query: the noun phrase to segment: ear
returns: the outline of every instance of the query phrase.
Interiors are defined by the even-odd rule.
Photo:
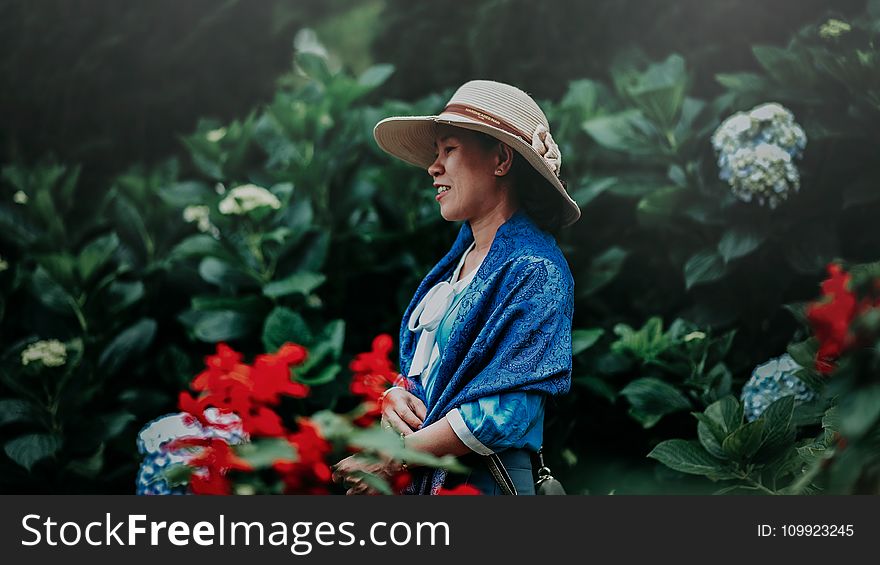
[[[499,177],[507,175],[512,165],[514,157],[514,152],[507,144],[500,142],[496,145],[495,152],[495,165],[494,174]]]

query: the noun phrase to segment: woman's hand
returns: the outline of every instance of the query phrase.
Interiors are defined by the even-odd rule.
[[[423,422],[426,415],[426,406],[420,399],[403,388],[396,387],[389,390],[384,396],[382,402],[382,425],[387,429],[391,428],[404,435],[408,435],[421,428]]]
[[[393,484],[393,479],[402,469],[402,464],[389,458],[378,461],[368,461],[361,457],[352,455],[333,466],[332,480],[347,487],[346,495],[367,495],[380,494],[376,490],[370,487],[362,477],[356,475],[358,471],[372,474],[386,481],[389,485]]]

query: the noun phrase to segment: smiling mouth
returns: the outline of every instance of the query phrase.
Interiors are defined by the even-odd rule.
[[[439,194],[447,192],[452,187],[444,185],[441,185],[437,187],[437,194]]]

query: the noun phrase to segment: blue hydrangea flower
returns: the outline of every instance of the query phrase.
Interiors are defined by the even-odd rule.
[[[729,184],[734,195],[745,202],[757,201],[761,205],[767,205],[774,208],[800,189],[799,173],[793,160],[801,157],[807,141],[806,135],[789,110],[776,103],[768,103],[756,107],[748,112],[739,112],[726,119],[712,135],[712,144],[718,155],[719,178]]]
[[[764,410],[777,400],[786,396],[794,396],[796,403],[807,402],[816,398],[816,394],[803,383],[795,374],[801,367],[788,353],[770,360],[754,369],[751,377],[744,387],[741,395],[746,419],[751,422],[760,417]]]
[[[136,479],[136,494],[141,495],[178,495],[187,493],[186,487],[182,485],[171,487],[165,479],[163,473],[171,465],[186,463],[192,455],[192,451],[185,449],[170,450],[166,445],[173,440],[185,438],[221,438],[231,445],[236,445],[248,441],[248,436],[242,429],[240,418],[234,414],[228,413],[224,414],[213,408],[209,408],[204,411],[205,420],[220,427],[204,426],[190,414],[180,413],[164,415],[148,423],[138,435],[137,442],[138,451],[143,457]]]

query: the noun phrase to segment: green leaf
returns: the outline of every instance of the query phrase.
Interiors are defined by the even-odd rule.
[[[671,185],[659,188],[641,199],[637,205],[636,210],[639,223],[645,227],[652,227],[660,225],[668,221],[681,211],[683,203],[688,191],[683,187]]]
[[[202,312],[193,326],[193,331],[196,338],[204,342],[212,343],[220,341],[228,341],[243,338],[252,332],[255,327],[255,321],[253,317],[246,313],[228,310]]]
[[[144,285],[141,281],[127,282],[114,281],[108,286],[102,303],[106,306],[109,312],[114,313],[119,313],[125,310],[144,297]]]
[[[437,457],[426,452],[418,450],[407,449],[403,446],[398,434],[378,427],[362,429],[355,430],[351,435],[349,442],[350,446],[384,453],[392,458],[414,464],[446,469],[455,472],[463,472],[467,469],[454,457],[449,455]]]
[[[704,414],[719,426],[726,437],[741,426],[743,419],[743,406],[732,396],[727,396],[710,405],[704,410]]]
[[[394,72],[394,66],[389,64],[381,64],[368,67],[358,78],[358,84],[370,90],[372,90],[382,85]]]
[[[257,470],[270,468],[275,461],[298,461],[298,456],[296,450],[290,442],[283,438],[265,438],[263,439],[256,439],[250,442],[234,447],[236,454],[243,459],[251,466]]]
[[[620,338],[610,346],[613,353],[628,353],[635,357],[643,363],[649,363],[654,361],[666,350],[673,345],[674,341],[668,333],[664,333],[662,319],[657,316],[653,316],[645,322],[642,328],[636,330],[625,324],[616,324],[612,330]]]
[[[796,432],[793,421],[794,401],[794,396],[789,395],[774,401],[764,412],[761,417],[765,421],[764,434],[761,446],[756,456],[756,460],[767,461],[778,455],[784,450],[792,446],[796,436]]]
[[[210,236],[205,234],[201,234],[191,236],[185,239],[173,248],[169,254],[169,259],[173,261],[194,257],[200,258],[210,256],[229,259],[231,256],[221,243]]]
[[[583,208],[616,183],[616,179],[612,177],[606,177],[597,179],[590,178],[582,179],[578,187],[571,192],[571,197],[575,200],[579,207]]]
[[[127,242],[133,245],[146,256],[153,247],[153,245],[141,214],[135,205],[127,198],[118,193],[114,201],[114,207],[117,223],[116,229],[118,234]]]
[[[336,364],[326,366],[322,369],[314,376],[305,377],[298,374],[296,380],[309,386],[316,386],[326,384],[333,381],[343,368],[340,365]]]
[[[796,54],[787,49],[774,46],[764,46],[758,45],[752,47],[753,53],[761,66],[775,79],[783,84],[792,85],[796,85],[802,83],[804,78],[800,71],[805,67],[798,59]]]
[[[351,473],[351,476],[360,479],[371,488],[383,495],[393,495],[394,493],[391,488],[385,480],[371,473],[362,470],[358,470]]]
[[[677,439],[672,439],[661,442],[650,452],[648,456],[677,471],[690,474],[702,475],[713,479],[733,478],[729,470],[724,463],[713,457],[699,445],[685,440]]]
[[[761,76],[755,73],[750,73],[745,72],[741,73],[720,73],[715,75],[716,81],[729,90],[740,92],[759,92],[764,90],[767,81]]]
[[[93,241],[89,244],[80,252],[77,265],[81,279],[85,282],[91,279],[92,276],[105,265],[119,245],[119,237],[114,233],[101,237]]]
[[[839,404],[840,424],[839,430],[842,435],[852,440],[861,437],[875,424],[880,416],[880,385],[874,384],[852,390],[846,396],[841,399]]]
[[[741,257],[745,256],[759,248],[761,244],[765,241],[766,235],[762,233],[752,226],[734,226],[725,231],[718,245],[718,250],[725,263]]]
[[[68,471],[86,478],[93,479],[97,477],[103,469],[104,463],[105,444],[101,443],[96,452],[92,455],[88,457],[71,460],[66,467]]]
[[[704,414],[700,413],[692,413],[698,420],[698,438],[702,446],[712,455],[721,459],[727,459],[727,455],[722,448],[722,443],[726,436],[726,434],[719,424]]]
[[[223,310],[232,310],[247,314],[250,313],[257,313],[264,309],[266,305],[266,301],[261,297],[256,295],[234,296],[200,295],[191,297],[191,309],[201,312]]]
[[[102,423],[102,435],[103,439],[108,440],[117,437],[126,429],[128,425],[136,419],[135,415],[126,411],[118,411],[112,413],[103,415],[100,419]]]
[[[34,405],[26,401],[15,399],[0,399],[0,426],[12,423],[29,422],[34,421],[37,417],[37,411]]]
[[[616,401],[617,395],[616,391],[603,379],[598,377],[587,375],[589,376],[580,376],[572,378],[575,385],[582,386],[598,396],[606,399],[612,404]]]
[[[577,355],[595,345],[604,333],[604,329],[600,328],[593,328],[587,329],[574,330],[572,333],[572,355]]]
[[[579,293],[583,296],[589,295],[598,291],[607,285],[615,279],[621,270],[630,252],[618,246],[612,246],[596,257],[592,260],[584,282],[580,284]]]
[[[672,54],[664,62],[651,64],[644,73],[640,75],[635,83],[626,87],[626,92],[650,119],[667,129],[674,125],[684,100],[688,81],[685,66],[684,60],[681,56]]]
[[[200,263],[199,268],[199,273],[203,280],[209,283],[222,287],[235,287],[250,286],[254,284],[256,279],[241,269],[217,257],[204,257]]]
[[[44,268],[40,265],[33,273],[31,279],[31,290],[37,300],[49,309],[55,312],[67,314],[72,312],[76,302],[67,292],[63,287],[53,280]]]
[[[722,449],[733,459],[741,461],[748,460],[758,449],[761,445],[765,421],[761,417],[757,420],[747,423],[726,437],[722,443]]]
[[[713,282],[723,278],[726,273],[726,266],[721,256],[714,251],[702,251],[691,257],[684,266],[684,273],[686,288],[689,289],[697,285]]]
[[[156,334],[157,324],[155,320],[145,318],[140,320],[119,334],[105,347],[100,356],[98,362],[99,369],[107,376],[113,375],[129,361],[140,355],[149,348]]]
[[[55,455],[61,446],[61,441],[57,436],[46,434],[29,434],[17,438],[6,443],[4,447],[4,451],[9,458],[30,472],[36,463]]]
[[[332,76],[327,64],[326,58],[314,52],[298,52],[295,57],[297,66],[302,70],[305,75],[322,83],[327,82]]]
[[[814,337],[801,342],[791,344],[787,347],[787,351],[796,363],[804,367],[814,367],[816,356],[818,349],[818,342]]]
[[[268,297],[272,298],[276,298],[293,294],[298,294],[307,295],[322,284],[326,280],[326,276],[320,273],[304,272],[297,272],[281,280],[268,283],[263,288],[263,294]]]
[[[665,415],[679,411],[691,409],[691,402],[678,389],[665,382],[653,377],[638,378],[631,382],[619,393],[629,401],[632,406],[630,413],[647,428],[651,427]]]
[[[582,127],[597,143],[611,150],[637,155],[649,155],[653,153],[654,149],[643,132],[653,129],[651,125],[645,118],[639,110],[634,109],[611,115],[593,118],[583,123]]]
[[[167,204],[176,208],[182,208],[192,205],[205,205],[206,202],[210,202],[215,196],[214,192],[204,183],[196,181],[185,181],[161,188],[158,192],[159,197]]]
[[[312,345],[313,336],[304,319],[297,313],[286,307],[276,307],[265,320],[263,328],[262,339],[266,351],[277,351],[286,341],[306,346]]]

